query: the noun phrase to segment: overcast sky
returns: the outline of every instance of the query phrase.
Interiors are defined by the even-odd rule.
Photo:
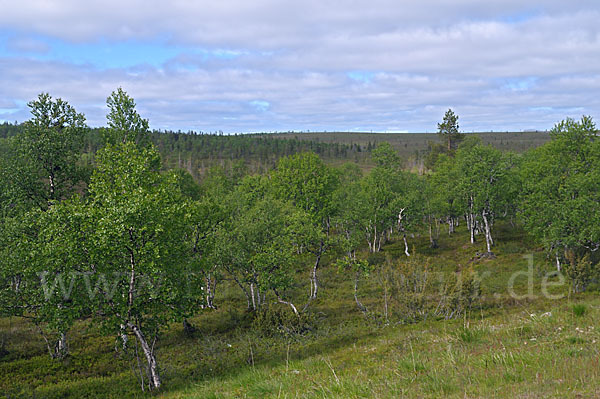
[[[0,0],[0,121],[23,121],[29,118],[27,103],[43,91],[64,99],[86,115],[90,127],[106,125],[106,97],[120,85],[136,100],[141,115],[149,119],[151,128],[235,132],[305,130],[384,131],[433,131],[449,107],[458,114],[463,131],[547,129],[566,117],[599,116],[600,104],[600,5],[599,1],[559,0],[472,0],[368,1],[180,0],[164,1]]]

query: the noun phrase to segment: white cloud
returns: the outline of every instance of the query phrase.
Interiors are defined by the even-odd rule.
[[[42,0],[15,2],[0,0],[0,25],[15,34],[6,46],[25,54],[45,51],[39,38],[94,47],[99,41],[117,43],[134,41],[181,48],[181,53],[156,67],[152,61],[130,68],[102,68],[91,60],[74,65],[60,59],[0,54],[0,98],[25,103],[43,90],[66,98],[85,113],[92,125],[104,124],[104,100],[118,86],[123,86],[136,100],[153,127],[231,131],[350,129],[379,130],[432,130],[447,108],[455,108],[465,129],[493,129],[546,128],[572,113],[598,114],[600,101],[596,99],[600,81],[597,67],[600,63],[600,8],[596,1],[477,1],[473,0],[402,2],[396,0],[283,2],[273,0],[176,2]],[[28,118],[23,107],[0,119]]]

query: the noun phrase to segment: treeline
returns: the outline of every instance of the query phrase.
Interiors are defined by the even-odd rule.
[[[302,152],[312,152],[327,160],[355,160],[364,158],[363,152],[370,153],[372,145],[364,146],[336,143],[324,143],[308,140],[300,140],[293,138],[276,138],[268,134],[256,134],[252,135],[244,134],[225,135],[218,133],[200,133],[193,131],[186,132],[160,131],[148,131],[150,141],[156,146],[161,156],[164,169],[182,168],[186,170],[198,181],[212,166],[220,166],[229,169],[243,167],[254,173],[263,173],[273,168],[278,160],[283,157]],[[82,150],[93,156],[87,158],[91,162],[95,153],[103,146],[103,136],[105,128],[88,128],[83,138]],[[7,122],[0,124],[0,140],[15,136],[23,132],[26,124],[13,124]]]
[[[469,231],[469,242],[485,240],[487,251],[480,256],[493,257],[498,220],[519,221],[540,242],[580,292],[596,278],[600,237],[600,142],[591,118],[561,121],[553,130],[551,142],[522,156],[502,152],[473,138],[465,139],[444,121],[439,130],[447,146],[437,154],[431,172],[420,176],[404,170],[398,153],[386,142],[371,151],[374,168],[365,175],[355,163],[331,168],[313,151],[283,157],[266,173],[249,173],[247,169],[210,168],[199,185],[183,167],[165,171],[158,148],[148,130],[148,122],[137,114],[133,100],[119,88],[108,97],[109,115],[93,164],[82,162],[85,157],[85,117],[67,103],[43,94],[30,103],[33,116],[18,134],[6,141],[1,163],[0,299],[3,315],[28,318],[43,334],[50,356],[60,359],[68,354],[67,333],[79,319],[91,318],[126,351],[133,338],[145,357],[149,389],[162,385],[154,343],[167,324],[180,321],[190,330],[190,316],[216,307],[215,294],[227,279],[235,284],[246,300],[239,305],[256,315],[274,302],[288,309],[290,316],[300,321],[309,315],[314,300],[328,293],[319,281],[326,256],[350,278],[357,308],[369,317],[370,311],[359,299],[360,282],[384,266],[394,276],[396,297],[404,304],[400,317],[407,319],[459,317],[469,310],[479,292],[471,269],[465,267],[431,296],[423,282],[430,265],[411,250],[412,235],[426,230],[433,249],[443,228],[451,234],[463,223]],[[371,261],[391,238],[404,241],[405,257],[392,264]],[[173,137],[169,151],[186,145],[182,135]],[[301,288],[304,280],[311,281],[306,291]]]

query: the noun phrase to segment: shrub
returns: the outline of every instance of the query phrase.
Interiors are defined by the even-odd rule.
[[[429,298],[431,297],[433,291],[430,283],[430,271],[429,260],[416,255],[395,262],[387,261],[380,269],[378,275],[378,279],[384,290],[384,303],[385,309],[390,309],[390,312],[402,322],[413,322],[427,318],[431,310]],[[385,318],[389,316],[386,311]]]
[[[481,292],[479,282],[477,281],[476,274],[473,270],[469,268],[461,271],[453,276],[445,287],[440,299],[441,303],[439,314],[447,319],[458,317],[471,310],[477,299],[480,298]]]
[[[273,306],[266,306],[254,312],[254,317],[251,324],[252,329],[264,337],[285,336],[293,338],[304,335],[316,329],[317,321],[313,314],[304,312],[296,316],[290,309],[275,305]]]
[[[585,291],[589,284],[593,281],[597,280],[598,276],[598,272],[597,269],[590,259],[589,254],[579,257],[573,252],[568,252],[566,257],[568,262],[565,266],[565,272],[572,284],[572,287],[575,293],[579,293]]]
[[[428,258],[415,255],[409,258],[405,258],[393,263],[388,261],[379,271],[379,279],[384,288],[384,301],[387,300],[392,313],[401,322],[408,323],[426,319],[430,317],[441,317],[449,319],[461,316],[472,308],[481,293],[476,273],[471,269],[467,269],[458,273],[452,273],[448,275],[441,275],[433,271]]]

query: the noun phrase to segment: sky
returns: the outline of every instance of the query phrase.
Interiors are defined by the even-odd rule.
[[[600,116],[600,1],[570,0],[419,0],[304,0],[300,1],[252,0],[178,0],[164,1],[142,0],[21,0],[0,0],[0,121],[21,122],[30,118],[28,103],[43,91],[64,99],[85,115],[90,126],[106,126],[106,98],[120,86],[135,99],[139,113],[156,129],[233,133],[285,131],[433,132],[449,107],[458,114],[461,131],[545,130],[566,117]]]

